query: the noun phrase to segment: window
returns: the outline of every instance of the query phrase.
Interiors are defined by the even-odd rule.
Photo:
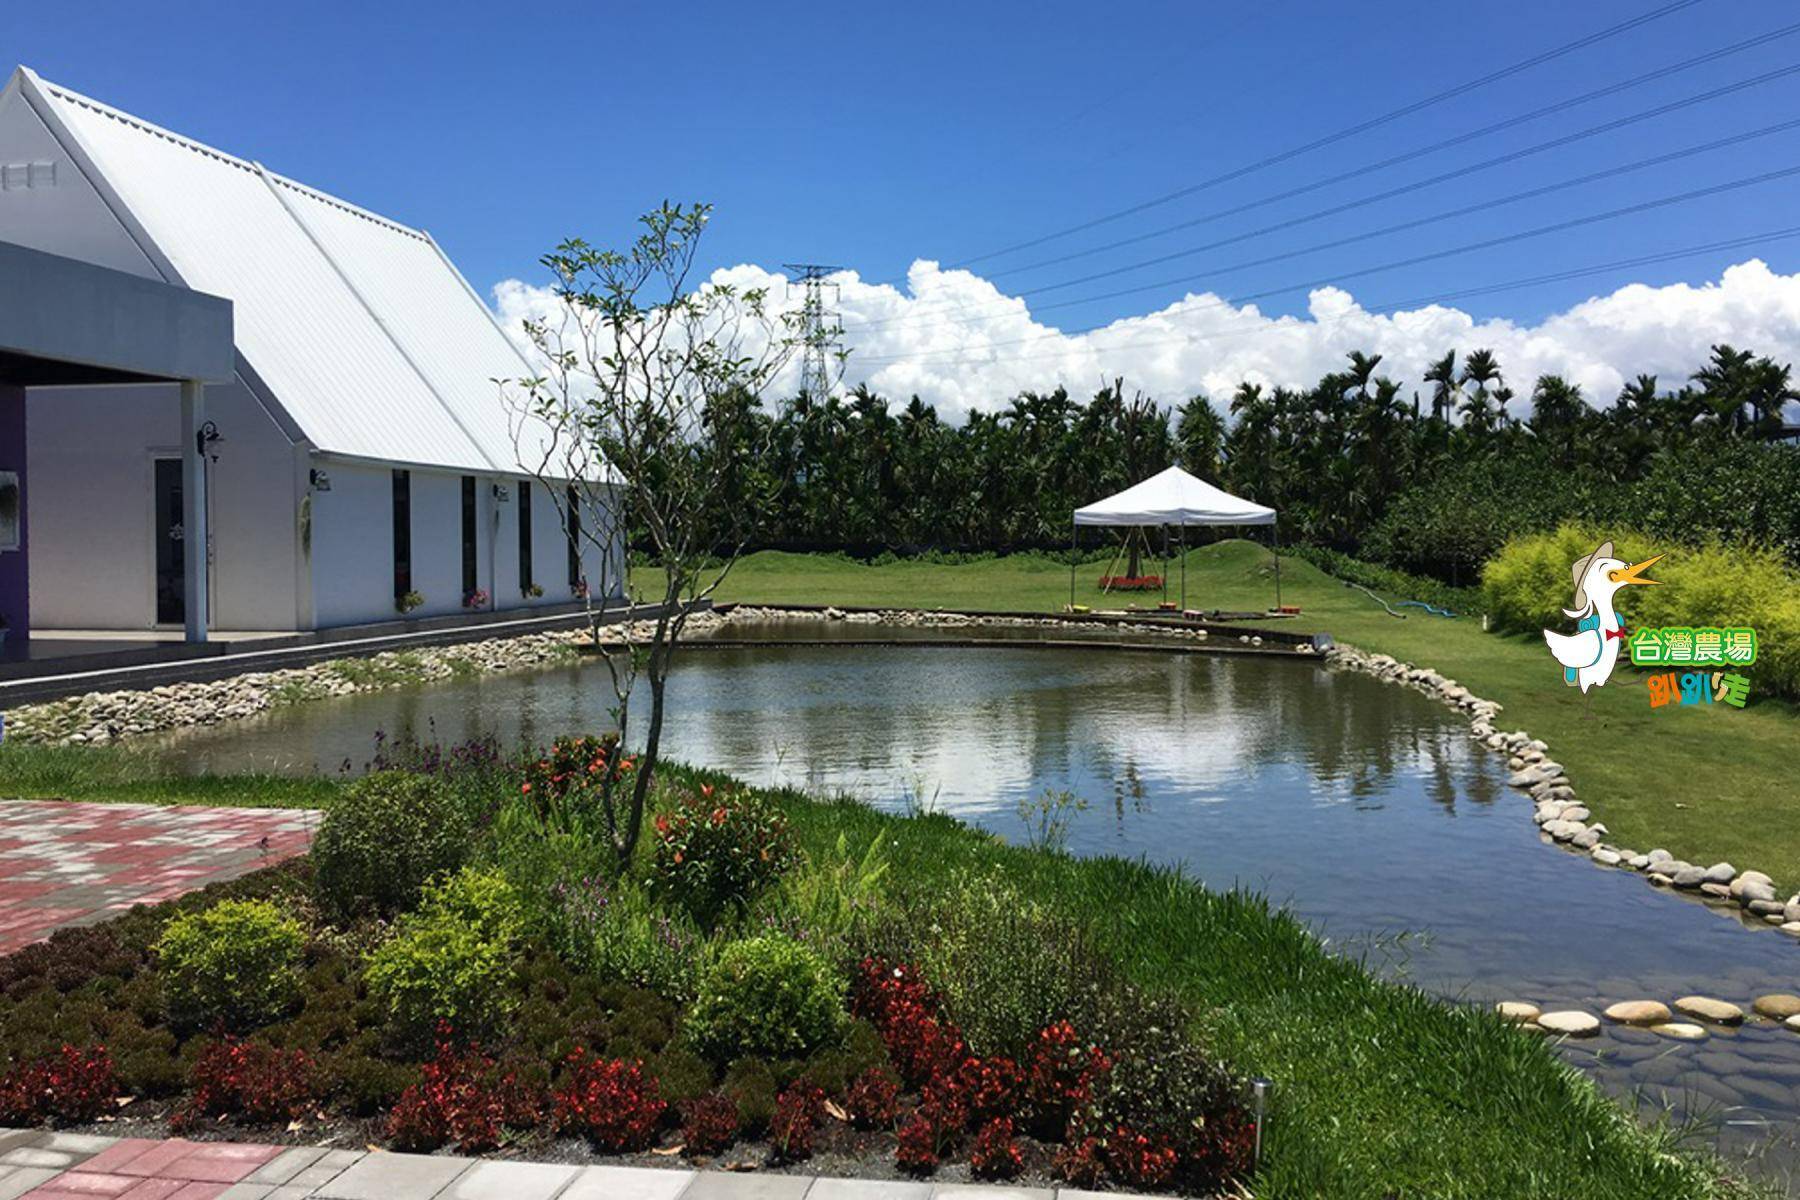
[[[579,492],[571,484],[566,491],[567,514],[566,521],[568,564],[568,581],[571,587],[577,587],[582,581],[581,550],[580,543],[582,530]]]
[[[522,593],[528,593],[533,584],[532,557],[532,518],[531,509],[532,487],[530,480],[521,480],[518,485],[518,568],[519,584]]]
[[[477,547],[477,481],[475,477],[464,475],[461,481],[462,587],[465,599],[478,589]]]
[[[392,473],[392,520],[393,534],[394,592],[397,601],[413,591],[411,566],[410,471],[396,468]]]

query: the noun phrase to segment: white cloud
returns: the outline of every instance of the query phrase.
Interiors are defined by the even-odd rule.
[[[1726,341],[1785,362],[1800,361],[1800,275],[1779,275],[1756,258],[1726,269],[1717,282],[1652,287],[1633,283],[1527,326],[1505,319],[1481,320],[1445,304],[1371,314],[1344,290],[1325,286],[1310,293],[1307,317],[1269,317],[1253,305],[1233,305],[1212,293],[1194,294],[1166,307],[1088,332],[1066,334],[1033,317],[1025,301],[1005,295],[985,278],[923,260],[913,264],[905,289],[864,282],[851,272],[836,277],[835,308],[852,352],[845,367],[845,384],[864,382],[898,403],[916,393],[953,419],[973,408],[1003,408],[1019,391],[1065,387],[1082,398],[1115,375],[1156,398],[1175,403],[1202,389],[1223,401],[1241,380],[1302,387],[1340,366],[1351,349],[1382,354],[1381,371],[1424,393],[1420,378],[1427,364],[1450,350],[1493,349],[1522,408],[1537,375],[1553,372],[1580,384],[1592,403],[1609,404],[1624,382],[1640,373],[1657,374],[1665,387],[1677,386],[1707,358],[1711,344]],[[550,290],[507,279],[494,289],[495,306],[507,329],[552,310]],[[715,272],[713,281],[769,288],[780,303],[797,307],[801,295],[781,275],[747,263]],[[797,386],[797,365],[776,381],[778,395]]]

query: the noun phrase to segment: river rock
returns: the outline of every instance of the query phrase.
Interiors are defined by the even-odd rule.
[[[1742,1009],[1733,1003],[1696,995],[1683,997],[1674,1002],[1674,1009],[1686,1015],[1721,1025],[1736,1025],[1742,1022],[1744,1015]]]
[[[1730,885],[1731,897],[1746,906],[1753,902],[1774,902],[1778,909],[1785,907],[1784,902],[1777,901],[1774,886],[1768,882],[1753,880],[1746,882],[1741,876]]]
[[[1672,1014],[1667,1005],[1653,1000],[1617,1002],[1603,1011],[1607,1019],[1621,1024],[1636,1025],[1656,1025],[1671,1022]]]
[[[1780,926],[1781,931],[1796,937],[1800,937],[1800,920],[1795,920],[1786,922]]]
[[[1652,861],[1648,855],[1643,854],[1631,855],[1626,861],[1632,869],[1642,871],[1646,869],[1651,865]]]
[[[1800,1016],[1794,1016],[1786,1019],[1784,1023],[1786,1027],[1800,1034]]]
[[[1513,1023],[1528,1023],[1537,1019],[1541,1010],[1536,1006],[1526,1002],[1505,1001],[1495,1004],[1495,1010],[1502,1020]]]
[[[1733,897],[1737,898],[1746,887],[1754,884],[1758,884],[1768,887],[1773,896],[1773,880],[1767,874],[1754,870],[1746,870],[1738,875],[1731,883]]]
[[[1671,887],[1673,884],[1673,879],[1669,876],[1656,871],[1649,871],[1648,878],[1653,886],[1662,887]]]
[[[1785,906],[1784,912],[1787,920],[1792,921],[1800,922],[1800,899],[1790,899]]]
[[[1775,1020],[1785,1020],[1800,1014],[1800,996],[1786,993],[1776,993],[1757,997],[1753,1003],[1753,1010],[1760,1015]]]
[[[1565,809],[1561,815],[1567,820],[1586,823],[1591,817],[1591,813],[1585,806],[1575,805]]]
[[[1623,861],[1621,856],[1618,852],[1604,847],[1597,846],[1589,853],[1592,860],[1604,866],[1618,866]]]
[[[1697,1041],[1705,1039],[1708,1035],[1704,1027],[1689,1022],[1666,1022],[1649,1027],[1651,1032],[1679,1040]]]
[[[1699,889],[1702,893],[1710,898],[1724,901],[1730,898],[1728,887],[1724,884],[1709,881],[1701,883]]]
[[[1738,875],[1735,869],[1729,862],[1718,862],[1707,868],[1704,873],[1704,881],[1728,884]]]
[[[1758,899],[1749,901],[1744,907],[1754,915],[1775,919],[1779,922],[1785,920],[1785,906],[1779,901]]]
[[[1676,888],[1691,889],[1698,888],[1703,882],[1707,882],[1706,872],[1701,868],[1690,866],[1686,866],[1674,872],[1670,877],[1673,884]]]
[[[1658,848],[1650,850],[1646,857],[1652,862],[1673,860],[1672,854],[1665,849]]]
[[[1599,825],[1582,830],[1569,840],[1571,844],[1581,849],[1590,850],[1598,846],[1604,830]]]
[[[1591,1014],[1574,1010],[1565,1010],[1541,1014],[1537,1019],[1537,1025],[1549,1033],[1571,1037],[1590,1037],[1598,1034],[1601,1027],[1600,1020]]]

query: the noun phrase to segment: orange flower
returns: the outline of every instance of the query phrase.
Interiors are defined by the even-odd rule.
[[[532,786],[529,782],[522,784],[522,794],[528,794],[532,791]]]
[[[711,798],[714,791],[713,785],[709,784],[703,784],[700,789],[701,793],[704,798]]]
[[[683,852],[677,851],[673,857],[673,861],[676,865],[682,863],[684,857]]]

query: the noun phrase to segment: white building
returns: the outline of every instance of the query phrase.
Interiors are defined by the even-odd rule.
[[[524,471],[496,381],[533,373],[489,311],[430,236],[62,88],[21,67],[0,94],[0,240],[230,300],[236,369],[230,381],[192,388],[186,426],[179,383],[24,387],[31,625],[40,630],[181,628],[192,607],[185,572],[181,458],[194,433],[203,436],[209,577],[200,610],[213,630],[308,630],[397,619],[399,596],[423,596],[414,616],[453,614],[472,606],[514,610],[571,604],[586,581],[617,595],[622,575],[617,547],[603,557],[590,538],[569,539],[562,518],[570,495],[591,514],[607,498],[601,485],[560,486],[556,497]]]

